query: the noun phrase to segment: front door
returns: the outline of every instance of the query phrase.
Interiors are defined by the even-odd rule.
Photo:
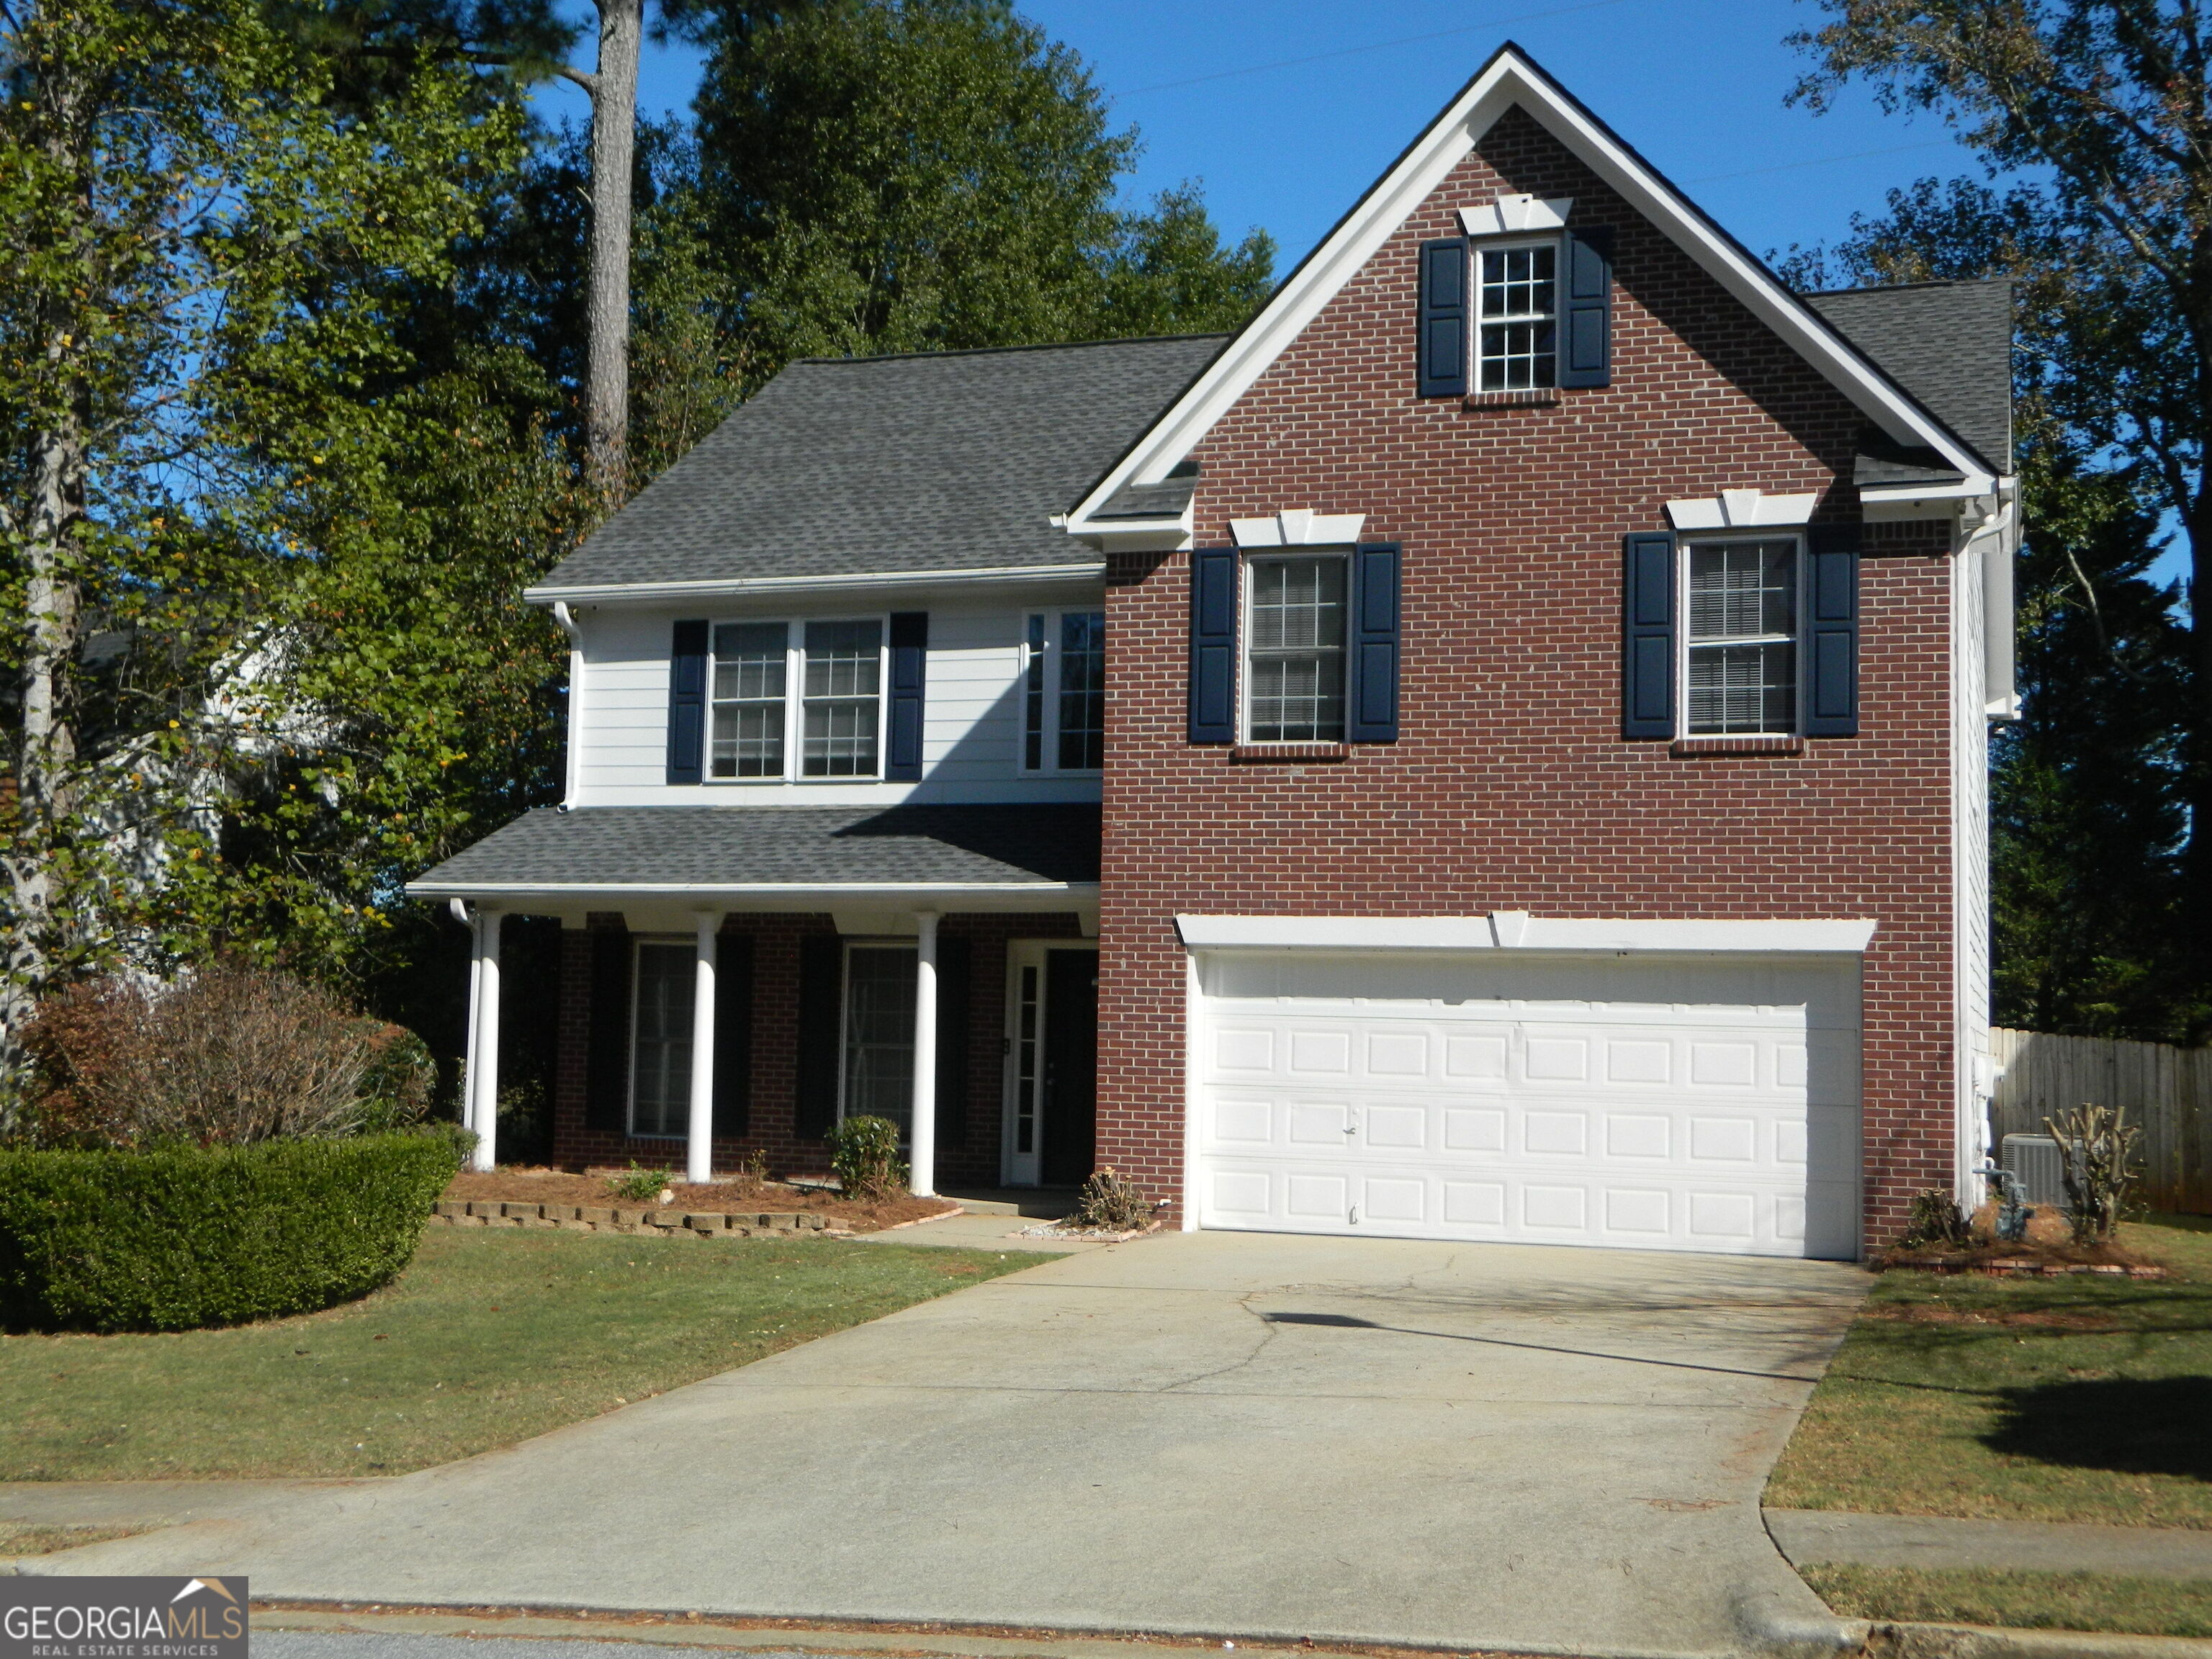
[[[1018,941],[1012,947],[1009,978],[1007,1093],[1003,1169],[1008,1185],[1077,1185],[1091,1173],[1096,1155],[1097,949],[1041,941]]]

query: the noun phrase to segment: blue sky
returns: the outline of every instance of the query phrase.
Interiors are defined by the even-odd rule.
[[[1860,93],[1826,117],[1784,106],[1784,95],[1807,61],[1783,44],[1790,31],[1818,24],[1819,9],[1789,0],[1395,0],[1362,4],[1285,0],[1026,0],[1022,13],[1085,58],[1121,125],[1136,127],[1146,148],[1128,191],[1140,198],[1186,179],[1200,179],[1215,220],[1231,236],[1261,225],[1276,235],[1285,270],[1304,254],[1502,40],[1514,39],[1755,252],[1834,239],[1846,233],[1852,212],[1880,210],[1886,190],[1924,173],[1966,171],[1973,164],[1932,118],[1885,117]],[[648,48],[641,76],[641,105],[653,114],[682,110],[696,86],[697,59],[684,48]],[[539,98],[546,114],[583,116],[582,94],[557,82]]]

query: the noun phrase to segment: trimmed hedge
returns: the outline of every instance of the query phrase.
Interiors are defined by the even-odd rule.
[[[0,1323],[9,1328],[163,1331],[229,1324],[319,1310],[386,1284],[410,1261],[433,1205],[459,1167],[461,1149],[453,1135],[416,1133],[133,1151],[0,1150]]]

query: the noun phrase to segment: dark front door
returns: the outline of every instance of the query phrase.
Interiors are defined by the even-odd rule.
[[[1048,952],[1041,1176],[1044,1185],[1071,1186],[1082,1182],[1093,1170],[1096,1149],[1096,1086],[1098,952],[1087,950],[1054,950]]]

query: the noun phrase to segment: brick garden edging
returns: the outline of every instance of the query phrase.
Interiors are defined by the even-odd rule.
[[[482,1200],[445,1200],[434,1204],[431,1223],[455,1227],[530,1227],[576,1231],[731,1238],[818,1235],[852,1237],[854,1230],[842,1221],[814,1212],[692,1212],[671,1209],[586,1206]]]

